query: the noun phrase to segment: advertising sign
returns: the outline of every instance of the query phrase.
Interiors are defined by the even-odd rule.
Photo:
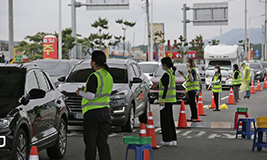
[[[43,39],[43,59],[58,59],[57,44],[57,39],[56,37],[52,35],[47,35],[49,36],[45,36]]]
[[[23,53],[21,52],[16,51],[16,49],[14,49],[14,58],[15,58],[14,62],[23,62]]]

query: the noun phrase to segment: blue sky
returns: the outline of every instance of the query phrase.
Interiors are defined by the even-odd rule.
[[[81,34],[84,38],[91,34],[97,31],[89,25],[99,17],[106,18],[109,20],[109,32],[115,35],[122,35],[121,26],[115,23],[116,19],[121,18],[137,23],[134,27],[127,30],[126,39],[136,46],[136,45],[147,44],[147,35],[145,5],[145,1],[137,0],[130,0],[130,10],[125,10],[87,11],[85,7],[77,8],[77,33]],[[244,7],[245,9],[245,0],[226,0],[222,1],[218,0],[153,0],[153,17],[154,23],[164,23],[165,29],[165,39],[173,41],[183,34],[182,16],[183,17],[181,8],[185,2],[188,7],[193,7],[193,3],[203,3],[228,2],[229,10],[228,16],[229,21],[227,26],[222,26],[223,33],[235,28],[244,28],[245,24]],[[58,0],[13,0],[14,6],[14,37],[15,41],[21,41],[26,35],[33,35],[39,31],[50,32],[58,31],[58,11],[59,5]],[[220,34],[220,26],[194,26],[189,22],[187,30],[188,39],[191,39],[200,34],[206,39],[210,39]],[[0,0],[0,40],[8,40],[8,0]],[[248,0],[248,22],[250,17],[254,17],[259,16],[265,13],[265,8],[264,3],[259,2],[259,0]],[[71,27],[71,7],[66,5],[71,4],[71,0],[62,0],[62,28]],[[250,28],[260,28],[264,21],[264,17],[259,17],[250,19]],[[193,20],[193,11],[189,10],[187,16],[189,20]],[[86,3],[86,0],[77,0],[77,2]]]

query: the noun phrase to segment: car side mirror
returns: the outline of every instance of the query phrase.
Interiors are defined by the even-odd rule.
[[[64,75],[63,77],[59,77],[58,80],[59,82],[63,82],[67,79],[66,78]]]
[[[31,89],[29,93],[29,99],[35,99],[44,98],[46,94],[47,93],[43,90],[39,89]]]
[[[29,102],[29,98],[30,97],[26,96],[27,97],[23,96],[19,99],[19,103],[25,105],[27,105]]]
[[[203,66],[200,68],[203,70],[205,70],[205,67]]]
[[[138,77],[134,77],[132,81],[130,82],[133,83],[141,83],[142,81],[142,79]]]
[[[149,76],[153,76],[153,73],[150,73]]]

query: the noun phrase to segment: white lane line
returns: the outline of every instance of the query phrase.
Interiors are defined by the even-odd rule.
[[[221,100],[223,100],[229,98],[229,96],[228,96],[221,98]],[[243,92],[245,91],[239,91],[239,93]]]
[[[161,128],[155,128],[155,133],[161,130]]]

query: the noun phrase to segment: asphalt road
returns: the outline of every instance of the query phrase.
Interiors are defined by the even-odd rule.
[[[228,105],[228,109],[223,109],[219,112],[215,112],[209,109],[204,109],[207,116],[203,116],[199,117],[204,121],[190,124],[191,129],[177,129],[178,142],[178,146],[174,147],[168,147],[164,146],[158,150],[153,150],[154,160],[183,159],[196,159],[203,160],[209,159],[224,160],[229,159],[233,160],[248,159],[266,159],[267,149],[263,148],[261,152],[258,151],[252,152],[253,139],[243,139],[239,136],[236,140],[235,137],[236,132],[233,128],[234,115],[236,111],[237,107],[248,107],[249,112],[248,113],[250,117],[256,118],[256,116],[267,116],[267,104],[266,106],[267,89],[263,89],[260,93],[256,91],[256,94],[252,94],[250,99],[241,100],[237,105]],[[133,133],[122,132],[117,128],[112,129],[108,139],[111,151],[112,160],[121,160],[125,159],[126,149],[127,145],[123,144],[123,136],[139,136],[139,123],[136,119],[136,127]],[[64,160],[80,160],[84,159],[84,147],[82,129],[81,127],[70,127],[70,132],[68,135],[68,148]],[[161,139],[159,120],[159,111],[158,104],[152,104],[151,108],[155,125],[157,143],[159,143]],[[212,93],[205,90],[203,90],[203,100],[204,105],[210,105]],[[176,126],[179,116],[180,104],[175,104],[173,109]],[[221,98],[222,98],[222,103],[227,103],[228,101],[229,90],[223,90]],[[46,151],[41,151],[39,154],[39,160],[46,160],[50,159],[46,156]],[[188,105],[185,105],[187,118],[190,118],[190,109]],[[134,159],[134,152],[130,151],[128,155],[128,159]],[[245,92],[240,92],[240,98],[244,97]],[[263,86],[263,81],[260,85]]]

